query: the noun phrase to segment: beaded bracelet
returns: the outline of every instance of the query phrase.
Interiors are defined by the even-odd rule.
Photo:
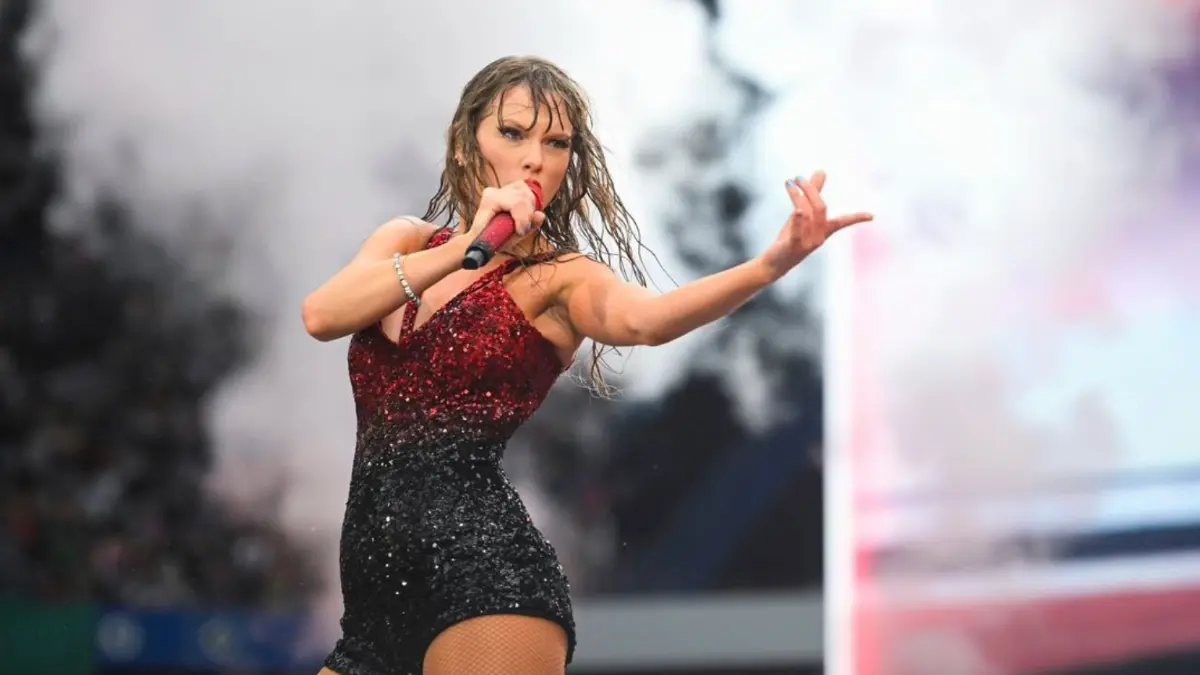
[[[399,279],[403,289],[409,300],[419,308],[421,302],[408,281],[402,266],[403,256],[397,251],[393,256],[393,267]]]

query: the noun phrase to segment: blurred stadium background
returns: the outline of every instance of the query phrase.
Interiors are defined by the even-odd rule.
[[[618,400],[601,402],[567,379],[509,449],[509,470],[574,580],[581,643],[573,673],[946,675],[1200,673],[1200,517],[1194,501],[1200,444],[1187,422],[1200,402],[1196,278],[1200,84],[1194,3],[1144,0],[1008,1],[981,8],[947,0],[811,2],[702,0],[322,3],[290,0],[0,0],[0,673],[67,675],[78,673],[312,673],[332,642],[339,610],[334,565],[354,432],[342,344],[317,345],[298,324],[299,299],[346,259],[374,225],[398,213],[420,213],[436,182],[445,126],[463,82],[491,58],[531,52],[559,61],[591,91],[617,179],[665,271],[650,269],[662,288],[731,265],[767,244],[787,207],[782,178],[825,167],[835,208],[875,211],[874,230],[845,238],[725,322],[668,346],[621,357]]]

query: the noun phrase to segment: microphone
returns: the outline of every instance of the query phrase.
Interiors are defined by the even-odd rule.
[[[515,233],[515,221],[509,212],[500,212],[494,216],[479,235],[469,246],[464,256],[462,264],[463,269],[474,270],[486,265],[494,256],[496,251],[502,247]],[[543,206],[543,194],[541,185],[536,181],[530,179],[525,181],[535,195],[535,210],[541,210]]]

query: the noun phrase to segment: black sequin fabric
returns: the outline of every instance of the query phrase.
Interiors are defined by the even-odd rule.
[[[377,324],[351,337],[348,360],[358,422],[357,442],[341,539],[340,567],[344,607],[342,636],[324,664],[342,675],[420,675],[426,648],[442,630],[470,618],[495,614],[519,614],[547,619],[561,625],[568,635],[568,664],[576,644],[568,582],[552,546],[533,524],[522,501],[503,471],[501,461],[508,438],[539,406],[565,367],[554,346],[533,327],[502,283],[515,264],[512,260],[485,273],[417,328],[415,306],[406,307],[400,340],[392,342]],[[449,239],[450,230],[440,230],[429,244],[436,247]]]

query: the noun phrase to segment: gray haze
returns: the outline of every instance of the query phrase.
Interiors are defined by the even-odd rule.
[[[285,476],[290,486],[285,524],[325,545],[331,580],[353,444],[353,413],[345,371],[345,344],[321,345],[307,336],[298,320],[303,296],[344,263],[374,226],[399,213],[421,213],[436,184],[446,125],[463,83],[489,60],[508,54],[538,54],[558,61],[585,83],[596,102],[597,127],[612,152],[612,165],[631,208],[644,214],[653,188],[638,188],[629,159],[639,131],[671,128],[675,111],[689,108],[699,69],[701,15],[685,2],[638,3],[639,15],[620,42],[612,38],[617,18],[606,3],[464,2],[437,4],[363,0],[350,6],[307,1],[171,0],[54,1],[34,44],[46,60],[42,107],[53,118],[70,122],[69,169],[73,188],[85,196],[98,185],[114,185],[131,197],[153,225],[154,214],[182,203],[206,203],[235,216],[223,224],[237,243],[225,281],[264,315],[265,344],[261,359],[226,390],[213,410],[222,468],[213,488],[234,498],[247,498]],[[667,379],[654,373],[677,371],[679,345],[642,362],[642,381],[664,387]],[[653,217],[647,213],[645,239],[671,269],[673,260],[654,234]],[[683,49],[663,51],[659,35],[677,40]],[[329,617],[336,616],[336,584],[330,584]],[[197,233],[166,231],[168,235],[192,242]]]
[[[224,467],[219,488],[237,496],[283,469],[293,481],[286,521],[332,545],[342,513],[354,429],[342,345],[321,345],[306,337],[297,317],[301,297],[344,262],[374,225],[397,213],[419,213],[435,185],[446,123],[462,83],[486,62],[500,55],[534,53],[558,60],[590,89],[597,106],[598,130],[611,148],[618,181],[666,268],[681,282],[690,276],[669,250],[659,224],[678,209],[678,185],[708,179],[681,163],[639,173],[631,159],[642,145],[668,142],[683,124],[708,116],[733,125],[737,112],[705,53],[703,17],[694,4],[677,1],[405,3],[381,0],[335,3],[289,0],[53,0],[45,99],[48,113],[78,122],[70,147],[77,186],[116,181],[148,212],[181,199],[204,198],[238,205],[243,216],[229,227],[240,243],[227,280],[268,317],[263,359],[228,388],[213,413]],[[982,465],[992,477],[1016,485],[1038,477],[1037,447],[996,402],[990,341],[997,326],[1023,316],[987,311],[991,302],[1014,304],[1004,293],[1017,269],[1035,289],[1053,286],[1114,237],[1159,191],[1173,171],[1171,132],[1095,93],[1094,85],[1117,81],[1154,96],[1147,70],[1184,46],[1169,10],[1134,0],[963,2],[957,0],[797,2],[758,0],[725,3],[714,52],[776,96],[718,169],[742,174],[760,193],[743,230],[757,250],[770,241],[788,209],[782,179],[818,168],[830,170],[829,198],[835,210],[874,210],[878,229],[897,245],[879,292],[889,335],[876,377],[904,384],[903,417],[919,427],[953,400],[980,401],[981,413],[959,425],[924,427],[939,481],[975,480]],[[629,394],[653,396],[681,373],[683,359],[712,333],[705,331],[652,354],[637,351],[626,368]],[[814,283],[817,261],[783,284],[793,296]],[[985,448],[968,440],[980,437],[1000,439]]]

